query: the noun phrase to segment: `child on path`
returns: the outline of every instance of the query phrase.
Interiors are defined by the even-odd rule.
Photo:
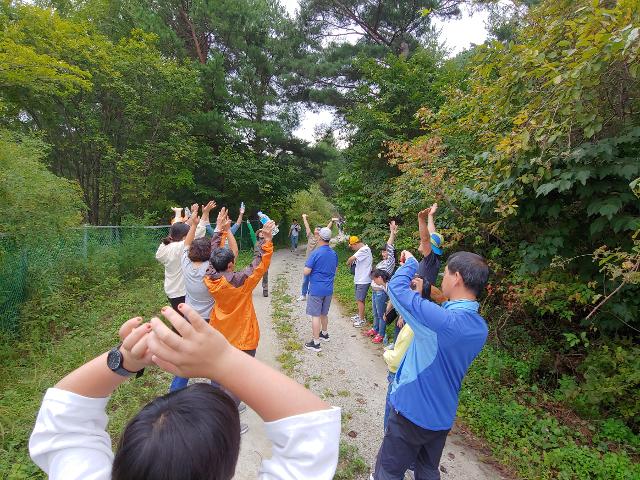
[[[191,227],[184,241],[184,246],[181,259],[181,264],[186,290],[185,303],[191,307],[208,322],[214,303],[213,299],[204,283],[204,278],[209,266],[209,260],[211,252],[211,243],[206,237],[195,239],[196,224],[199,224],[197,209],[192,215]],[[203,207],[200,222],[208,227],[210,211],[216,206],[215,202],[211,201]],[[178,390],[187,386],[189,379],[175,376],[168,391]]]
[[[371,276],[373,258],[370,247],[362,242],[358,236],[351,236],[349,239],[349,247],[356,253],[347,259],[347,265],[351,267],[355,262],[355,272],[354,276],[355,296],[358,312],[352,319],[354,327],[358,328],[365,325],[365,304],[366,298],[371,282]]]
[[[223,227],[226,221],[226,208],[218,214],[217,230],[212,239],[212,251],[210,259],[210,265],[204,280],[205,284],[215,301],[210,321],[211,325],[223,334],[232,345],[254,357],[259,342],[260,332],[252,298],[254,288],[268,269],[273,251],[272,233],[275,223],[271,220],[261,229],[263,237],[257,244],[253,261],[250,265],[241,271],[235,272],[236,256],[232,250],[236,245],[234,237]],[[228,236],[231,248],[221,247]]]
[[[262,480],[332,480],[337,466],[341,413],[339,408],[333,408],[298,383],[232,347],[222,334],[209,326],[190,306],[181,304],[179,308],[188,321],[169,307],[162,308],[162,314],[180,334],[174,334],[158,317],[143,325],[139,317],[127,321],[120,329],[121,343],[66,376],[45,394],[29,443],[30,458],[53,480],[72,480],[179,479],[230,480],[234,475],[240,447],[240,428],[238,412],[230,397],[214,386],[200,383],[155,399],[140,410],[122,431],[115,455],[112,450],[112,441],[106,429],[108,420],[106,409],[111,394],[131,376],[139,376],[145,368],[155,364],[177,376],[210,378],[241,398],[264,420],[266,433],[272,443],[272,457],[262,461],[256,476]]]
[[[185,302],[186,289],[181,266],[181,259],[184,247],[184,239],[189,231],[194,218],[190,217],[186,223],[178,222],[171,225],[168,236],[163,239],[155,254],[155,258],[163,265],[165,270],[164,289],[170,303],[174,309],[181,303]],[[203,237],[205,233],[205,225],[198,222],[194,237],[199,238]],[[192,207],[192,211],[197,210],[198,206],[195,203]]]
[[[385,336],[385,329],[386,325],[383,319],[384,314],[388,300],[385,286],[388,281],[388,279],[382,283],[376,282],[372,272],[371,287],[372,293],[373,327],[365,334],[374,338],[373,343],[382,343]],[[393,273],[395,265],[395,252],[394,243],[398,228],[394,220],[389,225],[390,234],[384,248],[381,252],[382,259],[376,266],[374,271],[379,270],[387,272],[390,278]]]

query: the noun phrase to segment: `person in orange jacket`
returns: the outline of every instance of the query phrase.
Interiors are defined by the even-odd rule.
[[[210,266],[205,277],[204,282],[215,301],[214,307],[210,318],[210,324],[224,335],[234,347],[254,357],[259,342],[260,332],[252,297],[253,291],[268,269],[273,251],[272,234],[275,223],[270,220],[262,229],[263,236],[254,251],[254,258],[251,264],[241,271],[235,271],[237,249],[235,239],[228,228],[230,223],[226,217],[226,209],[222,209],[218,217],[216,232],[212,238],[212,251],[210,259]],[[222,247],[228,239],[230,248]]]

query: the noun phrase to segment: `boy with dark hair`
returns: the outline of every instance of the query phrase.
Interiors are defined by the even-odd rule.
[[[263,237],[255,251],[254,259],[250,265],[241,271],[235,271],[236,256],[233,251],[236,247],[235,239],[228,229],[228,221],[224,207],[218,216],[217,229],[212,239],[212,251],[210,259],[210,266],[204,281],[215,302],[211,315],[210,324],[222,333],[233,346],[253,356],[258,346],[260,334],[259,327],[252,299],[253,290],[268,269],[273,251],[272,236],[272,231],[275,225],[273,221],[268,222],[262,229]],[[222,247],[228,236],[230,248]]]
[[[414,332],[414,338],[402,360],[395,376],[390,395],[391,409],[384,438],[378,454],[374,474],[370,477],[376,480],[402,479],[406,470],[415,463],[416,479],[440,479],[439,460],[456,413],[460,386],[469,366],[484,346],[488,332],[485,320],[480,316],[477,298],[487,283],[489,270],[486,261],[478,255],[466,251],[453,254],[445,269],[441,292],[450,299],[440,306],[422,297],[414,278],[420,265],[410,252],[403,251],[401,257],[402,266],[388,284],[389,295],[397,311]]]

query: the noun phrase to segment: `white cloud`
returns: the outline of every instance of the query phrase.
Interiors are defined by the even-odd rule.
[[[440,29],[440,36],[446,47],[451,50],[451,54],[454,55],[468,48],[473,44],[481,44],[487,39],[486,21],[488,17],[488,13],[484,10],[471,13],[465,8],[464,8],[460,19],[443,20],[435,19],[433,23],[436,27]]]

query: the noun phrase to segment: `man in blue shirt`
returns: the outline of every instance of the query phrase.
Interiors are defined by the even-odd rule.
[[[483,290],[488,279],[488,265],[481,256],[467,252],[457,252],[449,257],[442,282],[442,293],[450,299],[441,306],[423,298],[412,286],[419,264],[410,252],[404,251],[401,256],[404,265],[398,270],[388,285],[388,293],[397,311],[411,327],[415,336],[397,371],[390,397],[392,407],[372,478],[376,480],[401,480],[409,467],[415,464],[415,479],[440,480],[439,463],[447,435],[453,424],[457,408],[460,386],[469,366],[484,346],[488,332],[485,320],[479,315],[477,298]]]
[[[328,313],[332,298],[335,277],[338,264],[338,257],[336,253],[329,245],[331,237],[331,228],[325,227],[320,229],[317,247],[308,258],[305,264],[304,275],[309,275],[310,285],[308,295],[306,313],[312,317],[312,329],[313,339],[303,345],[309,351],[321,352],[320,340],[329,341],[328,326]]]

